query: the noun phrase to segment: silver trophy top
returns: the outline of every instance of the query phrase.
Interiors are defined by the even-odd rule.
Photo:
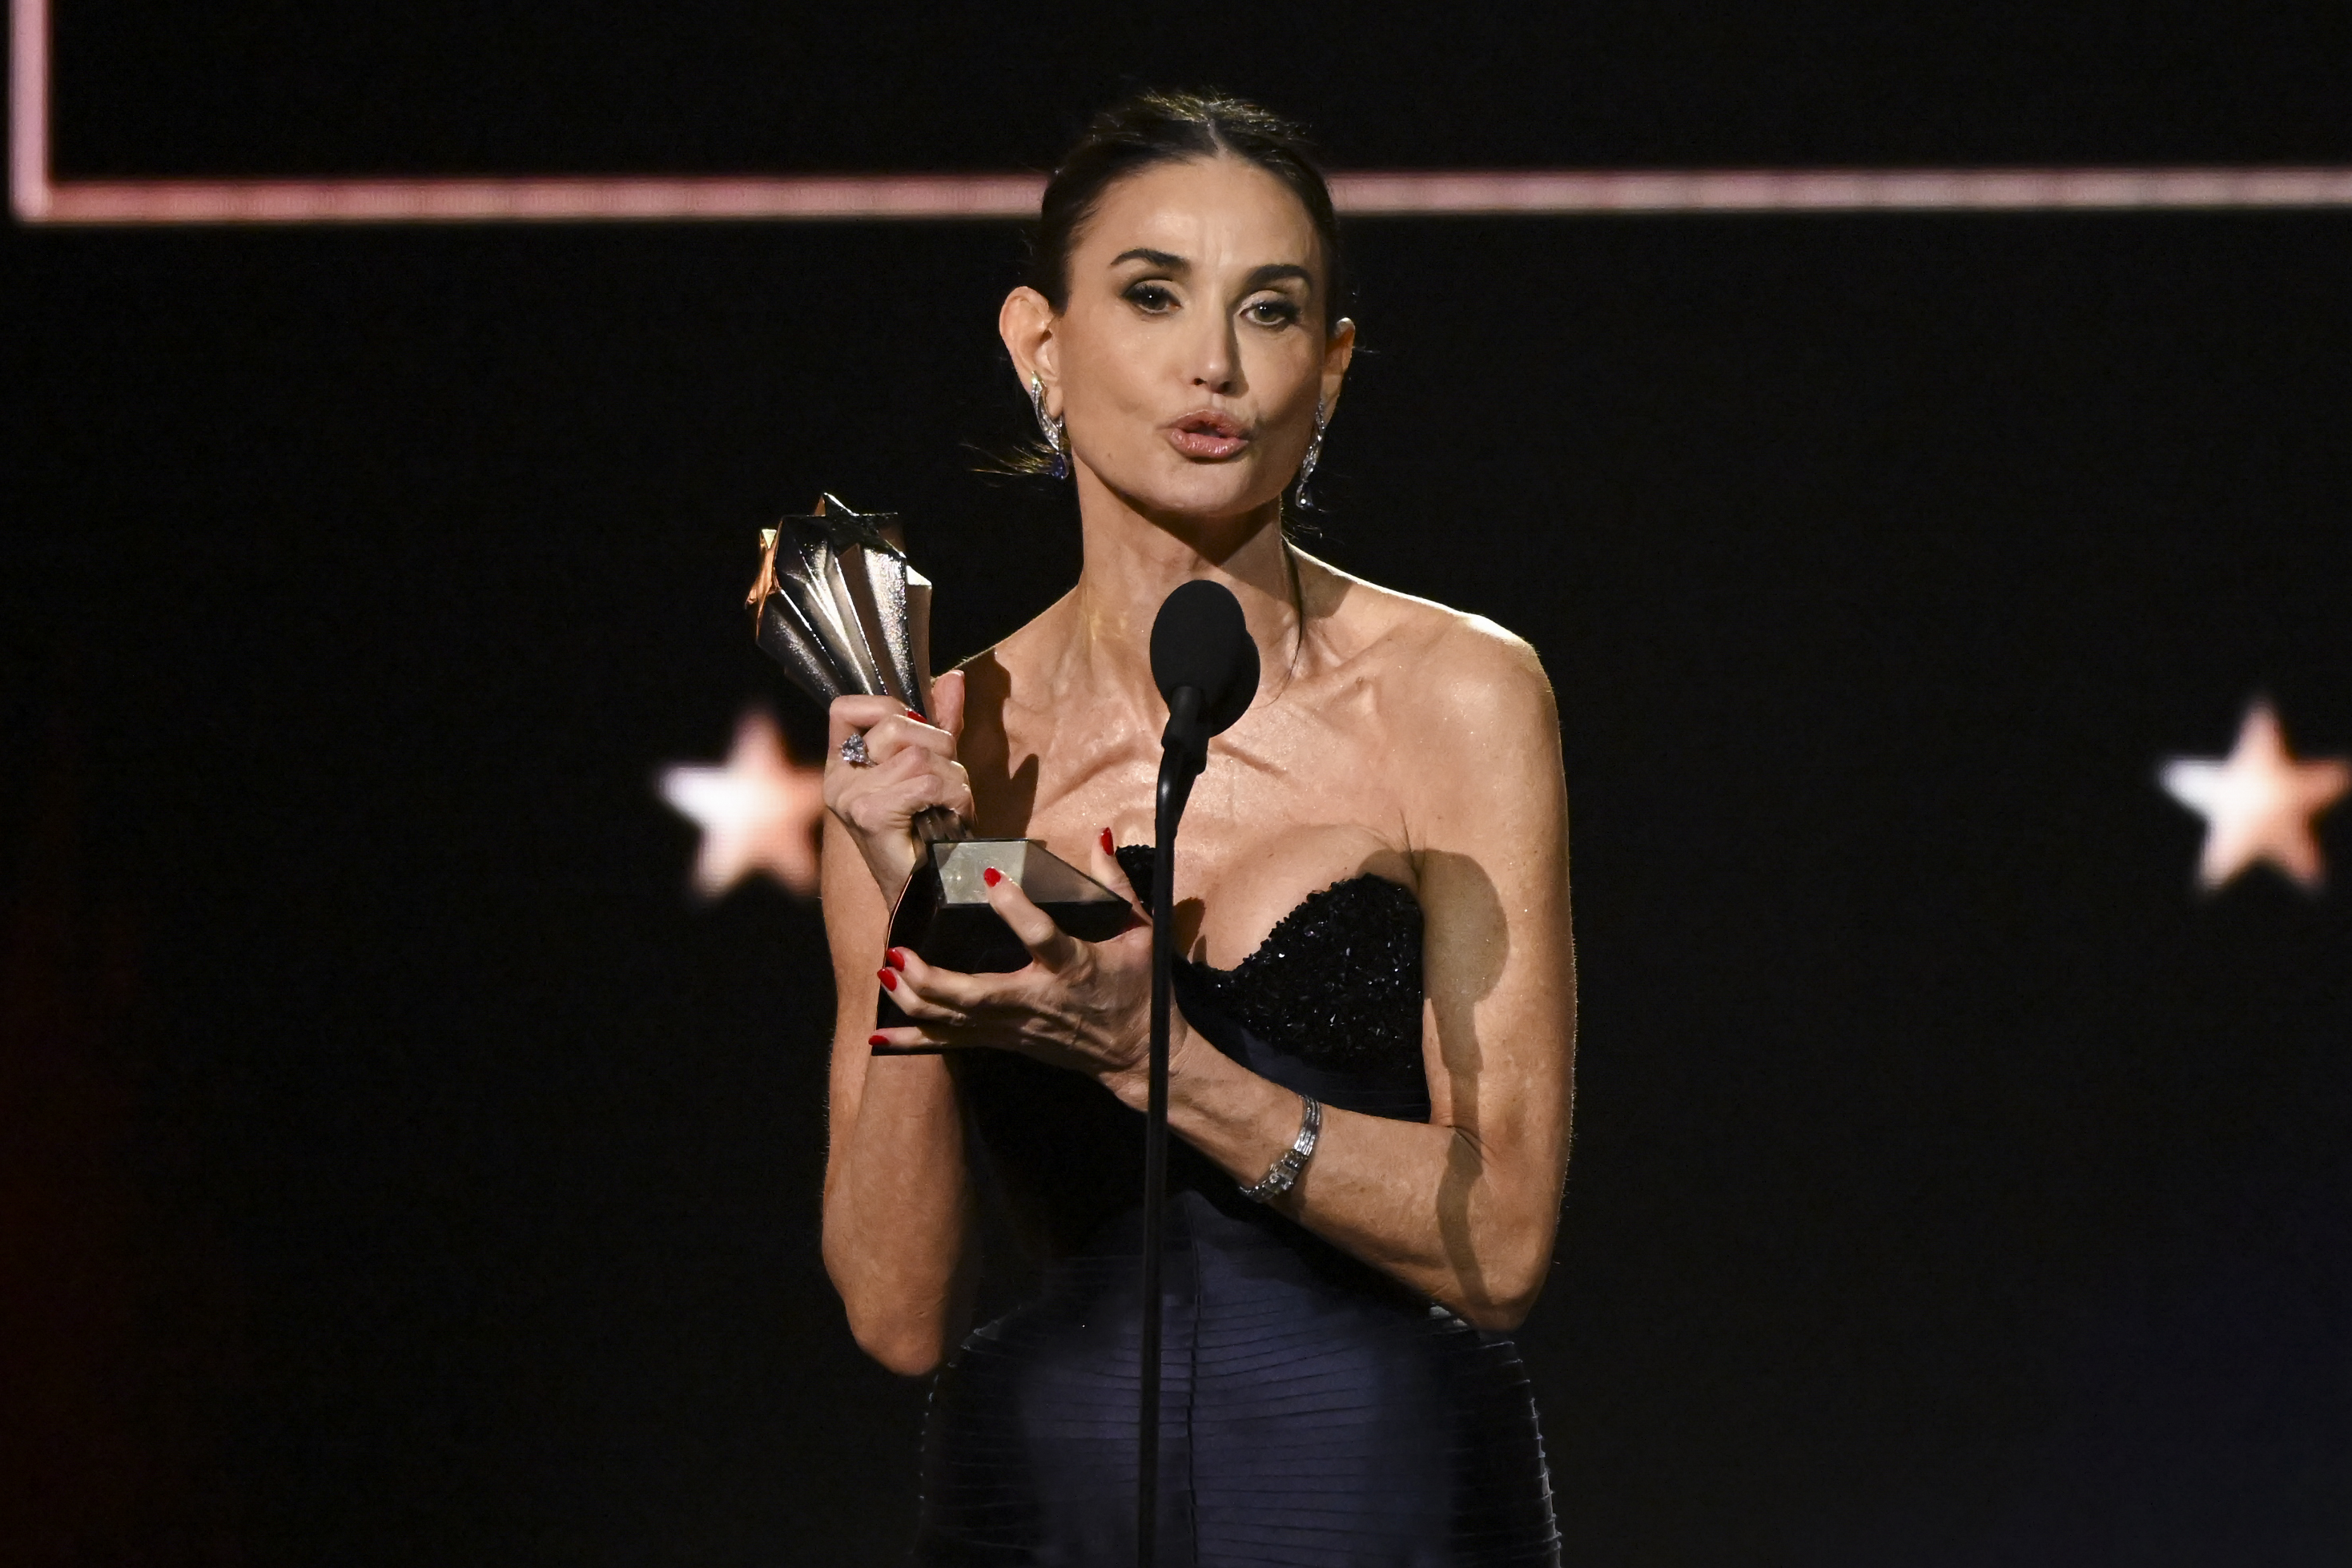
[[[763,531],[761,570],[748,597],[757,643],[802,688],[824,705],[845,694],[886,695],[928,718],[930,712],[929,686],[930,583],[907,562],[896,514],[859,514],[829,494],[820,497],[811,515],[788,517]]]

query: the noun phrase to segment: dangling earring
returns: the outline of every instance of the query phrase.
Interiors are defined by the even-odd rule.
[[[1326,404],[1319,398],[1315,416],[1314,433],[1307,448],[1295,482],[1297,502],[1303,509],[1310,506],[1308,485],[1318,463],[1327,424]]]
[[[1029,388],[1034,416],[1055,458],[1050,476],[1057,480],[1068,478],[1069,472],[1065,418],[1048,416],[1045,408],[1044,389],[1039,375],[1033,372]]]

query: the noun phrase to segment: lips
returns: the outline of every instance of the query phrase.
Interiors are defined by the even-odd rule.
[[[1241,422],[1218,410],[1198,410],[1177,419],[1170,427],[1169,438],[1177,450],[1187,457],[1207,460],[1227,459],[1243,450],[1249,443],[1250,436]]]

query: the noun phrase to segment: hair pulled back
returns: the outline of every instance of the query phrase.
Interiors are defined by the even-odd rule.
[[[1228,155],[1244,160],[1279,179],[1303,205],[1318,235],[1327,272],[1321,303],[1326,333],[1337,325],[1347,300],[1339,232],[1329,189],[1302,128],[1252,102],[1223,94],[1145,91],[1101,111],[1056,166],[1044,193],[1040,213],[1031,230],[1026,281],[1060,313],[1068,305],[1070,253],[1106,193],[1120,180],[1153,165]]]

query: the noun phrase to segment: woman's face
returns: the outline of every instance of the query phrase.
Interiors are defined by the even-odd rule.
[[[1079,465],[1144,513],[1224,519],[1255,511],[1276,500],[1296,474],[1311,435],[1318,399],[1335,403],[1352,344],[1353,325],[1343,322],[1327,338],[1326,258],[1306,208],[1279,179],[1243,159],[1223,156],[1150,166],[1107,189],[1068,257],[1066,309],[1050,317],[1034,295],[1033,355]],[[1007,307],[1007,340],[1018,364],[1024,356],[1011,327],[1020,290]]]

